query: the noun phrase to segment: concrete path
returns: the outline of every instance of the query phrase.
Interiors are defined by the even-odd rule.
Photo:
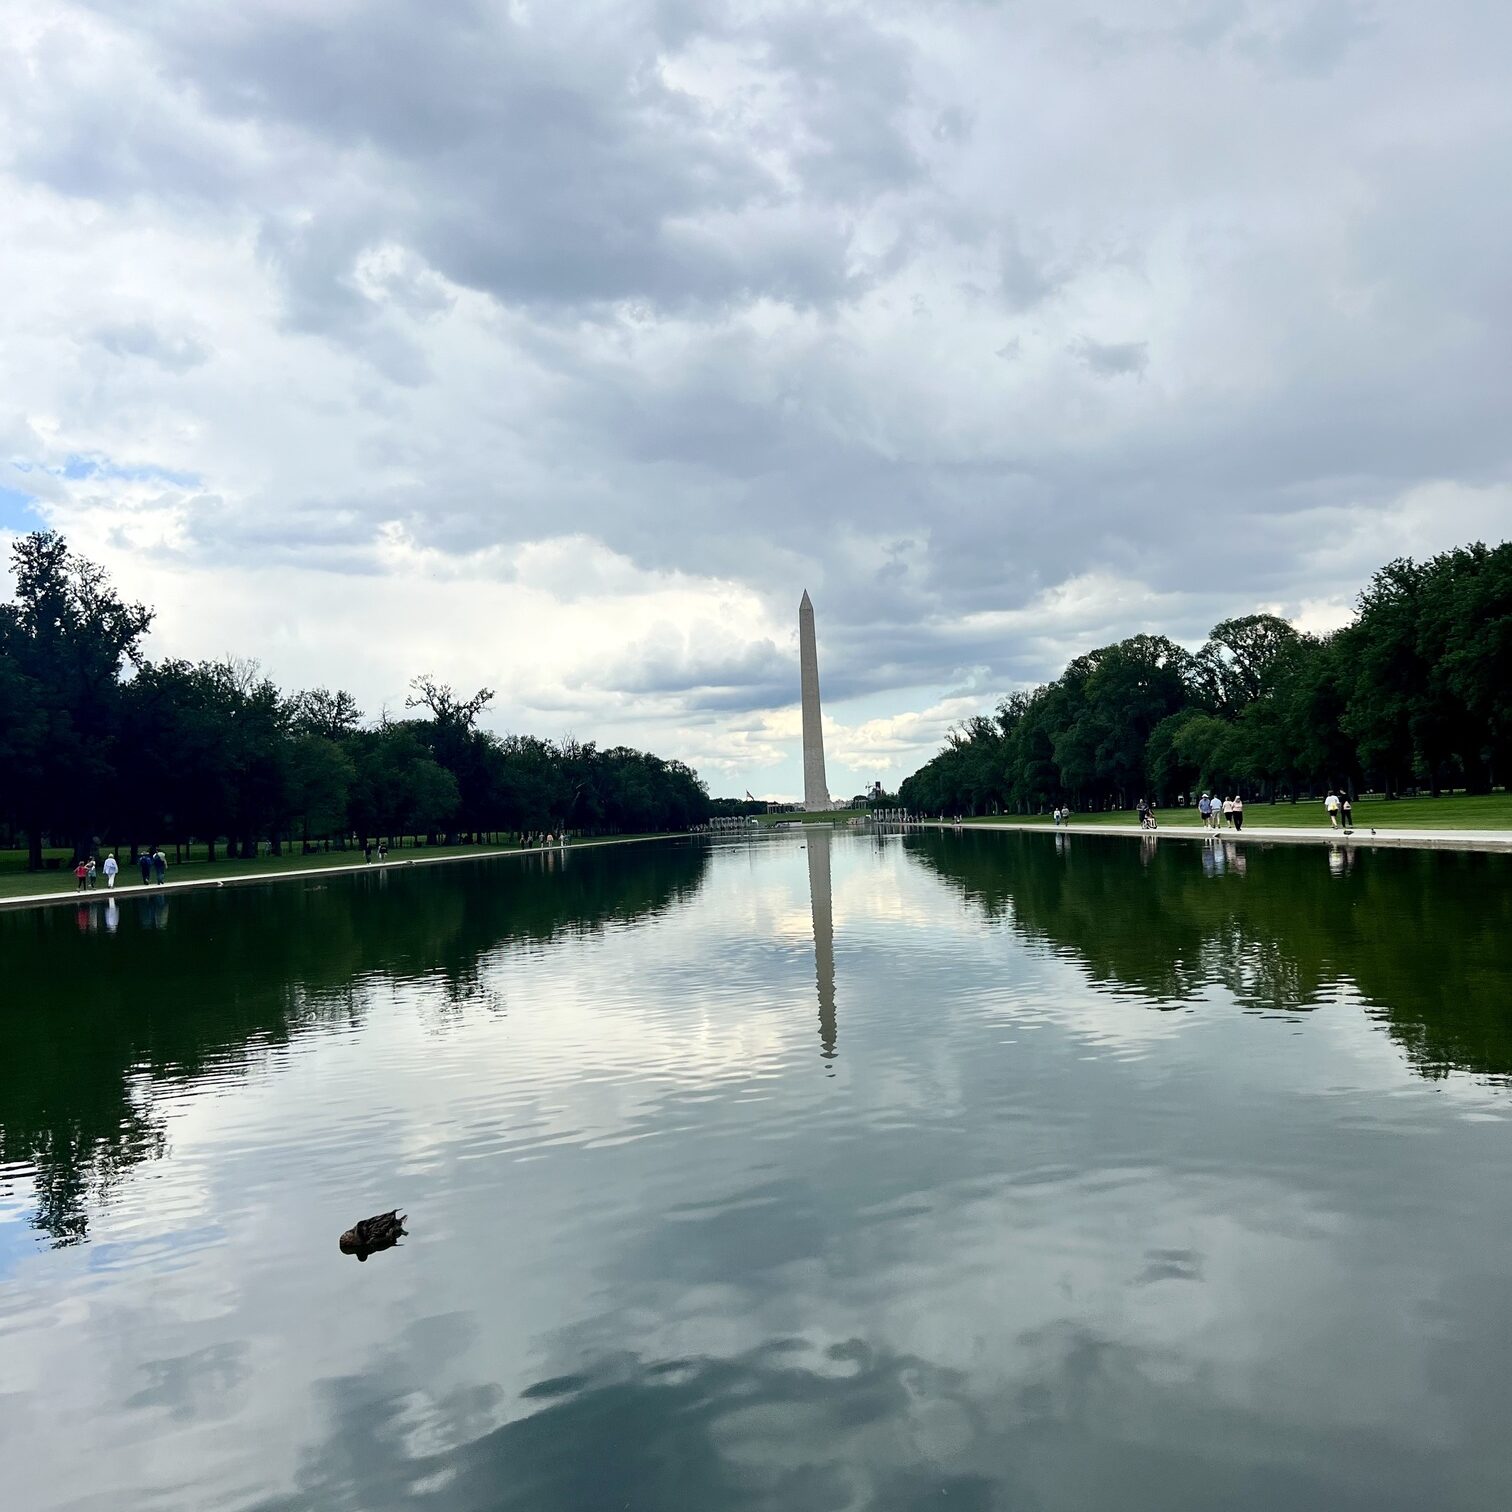
[[[517,857],[546,854],[561,855],[609,845],[620,845],[673,837],[666,834],[580,841],[564,846],[479,850],[438,856],[392,857],[384,862],[365,862],[213,876],[200,876],[145,885],[134,875],[128,880],[124,866],[114,889],[108,889],[100,876],[94,888],[81,892],[76,889],[0,897],[0,909],[70,904],[102,903],[109,898],[119,899],[162,892],[278,882],[285,880],[381,872],[412,867],[503,857]]]
[[[1326,829],[1249,825],[1241,831],[1224,828],[1220,837],[1227,842],[1398,847],[1476,851],[1512,852],[1512,830],[1422,829],[1385,829],[1361,825],[1349,832]],[[1184,839],[1198,842],[1213,839],[1213,831],[1194,826],[1172,826],[1144,832],[1132,816],[1127,825],[1071,823],[1058,826],[1008,821],[980,821],[963,825],[963,829],[1003,829],[1037,833],[1118,836],[1133,838]],[[951,823],[935,821],[932,827],[952,829]]]

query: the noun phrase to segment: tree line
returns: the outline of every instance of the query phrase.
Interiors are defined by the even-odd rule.
[[[0,607],[0,844],[24,836],[31,869],[42,867],[44,845],[68,846],[81,857],[100,844],[119,848],[192,842],[247,857],[265,840],[277,854],[288,845],[345,844],[349,838],[423,836],[434,842],[511,831],[606,833],[684,829],[708,818],[709,793],[687,765],[635,749],[486,732],[476,721],[495,695],[486,688],[464,697],[428,674],[414,679],[404,717],[367,723],[350,692],[322,688],[285,692],[249,661],[147,660],[143,645],[154,611],[122,600],[101,567],[75,554],[55,531],[21,536],[12,547],[16,597]]]
[[[1164,805],[1203,789],[1274,801],[1327,791],[1401,793],[1459,787],[1482,793],[1505,781],[1512,759],[1512,542],[1490,548],[1478,543],[1419,562],[1400,558],[1377,571],[1359,597],[1354,621],[1330,635],[1307,635],[1273,614],[1248,615],[1220,622],[1195,653],[1159,635],[1140,634],[1079,656],[1051,683],[1003,698],[994,711],[951,729],[944,749],[901,785],[900,798],[922,813],[1036,812],[1061,802],[1081,811],[1130,807],[1141,796]]]

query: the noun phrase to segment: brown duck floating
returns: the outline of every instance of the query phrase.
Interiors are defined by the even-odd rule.
[[[407,1232],[404,1227],[406,1217],[396,1209],[361,1220],[340,1236],[339,1245],[343,1253],[356,1255],[359,1261],[365,1261],[370,1253],[394,1247]]]

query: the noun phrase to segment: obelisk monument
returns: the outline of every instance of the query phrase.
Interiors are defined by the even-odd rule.
[[[806,589],[799,605],[799,635],[804,779],[804,807],[806,811],[829,811],[832,807],[827,787],[824,756],[814,616],[811,600]]]

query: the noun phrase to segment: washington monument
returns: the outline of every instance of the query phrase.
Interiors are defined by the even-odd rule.
[[[832,807],[826,781],[813,605],[806,590],[799,605],[799,627],[804,785],[804,807],[806,811],[829,811]]]

